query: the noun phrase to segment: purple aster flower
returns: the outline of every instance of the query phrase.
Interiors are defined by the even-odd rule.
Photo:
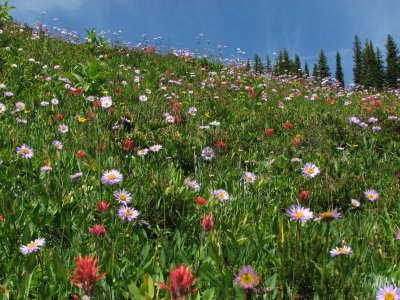
[[[80,172],[70,175],[70,179],[74,180],[81,177],[83,174],[82,172]]]
[[[257,178],[257,176],[253,173],[249,172],[245,172],[245,173],[243,177],[244,182],[247,184],[251,184],[255,182]]]
[[[33,157],[34,153],[33,149],[28,146],[24,144],[19,147],[17,147],[17,153],[21,155],[24,158],[29,159]]]
[[[219,189],[212,192],[211,193],[212,196],[222,202],[228,201],[230,197],[229,195],[226,191],[222,189]]]
[[[126,219],[125,220],[131,221],[137,218],[139,215],[138,211],[134,209],[124,206],[120,208],[118,212],[118,216],[122,219]]]
[[[124,189],[121,190],[116,192],[115,191],[114,196],[115,196],[117,201],[124,204],[130,203],[132,200],[131,194]]]
[[[204,159],[204,160],[208,161],[212,160],[215,156],[214,150],[210,147],[206,147],[202,150],[202,154],[201,155]]]
[[[101,179],[103,184],[112,185],[122,182],[123,178],[123,176],[118,170],[112,169],[113,170],[108,170],[103,174]]]
[[[319,174],[320,172],[319,168],[314,164],[309,162],[305,164],[302,169],[303,175],[308,178],[312,178]]]
[[[313,218],[313,214],[310,210],[309,208],[303,208],[302,206],[298,205],[297,206],[293,205],[288,209],[286,209],[286,212],[290,219],[296,221],[300,221],[305,222]]]
[[[260,282],[260,277],[251,266],[245,266],[240,269],[234,281],[234,283],[245,289],[250,289],[254,288],[258,286]]]
[[[337,247],[331,250],[330,253],[332,257],[334,257],[340,255],[344,255],[352,253],[352,252],[351,248],[347,246],[342,246],[344,247]]]
[[[369,200],[373,202],[376,201],[379,197],[379,195],[377,191],[373,189],[369,189],[364,192],[365,197]]]
[[[38,238],[26,245],[20,247],[20,250],[22,254],[27,255],[33,252],[39,251],[41,247],[45,245],[45,239],[43,238]]]
[[[378,289],[377,296],[377,300],[399,300],[400,298],[400,290],[392,285],[386,285]]]
[[[200,189],[200,185],[198,184],[196,180],[192,180],[191,178],[186,178],[184,182],[185,182],[186,187],[190,188],[188,189],[194,189],[192,190],[198,191]]]
[[[337,212],[337,209],[332,210],[334,211],[327,211],[322,213],[317,217],[313,220],[318,221],[324,221],[339,220],[341,218],[340,213]]]

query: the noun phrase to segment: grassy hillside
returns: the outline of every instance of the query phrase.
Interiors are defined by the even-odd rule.
[[[270,80],[234,66],[217,65],[183,56],[156,54],[152,48],[138,49],[108,45],[92,32],[89,42],[77,44],[66,34],[55,34],[3,21],[0,37],[0,289],[7,299],[67,299],[71,294],[91,296],[95,299],[172,299],[181,297],[198,299],[375,299],[380,288],[390,284],[397,285],[400,279],[397,232],[399,225],[400,129],[399,100],[400,90],[377,92],[369,90],[344,91],[334,82],[284,76]],[[89,284],[81,284],[90,275],[76,270],[78,257],[98,258],[99,271]]]

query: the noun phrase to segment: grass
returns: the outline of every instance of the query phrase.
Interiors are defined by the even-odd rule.
[[[186,298],[198,299],[374,299],[379,288],[386,284],[397,285],[400,279],[397,233],[400,208],[398,203],[400,146],[398,138],[400,123],[392,117],[399,117],[398,90],[385,90],[378,93],[371,90],[344,91],[337,85],[288,75],[270,80],[242,69],[170,54],[162,55],[149,51],[99,43],[79,43],[15,23],[3,22],[0,37],[0,101],[7,108],[0,116],[0,214],[4,219],[0,224],[0,289],[6,299],[67,299],[71,294],[83,295],[83,291],[71,283],[70,273],[75,271],[77,256],[97,256],[101,271],[107,275],[96,284],[95,299],[170,299],[174,295],[159,286],[159,281],[168,284],[171,270],[182,264],[192,268],[194,280],[190,288],[199,288]],[[297,222],[290,220],[285,210],[294,204],[309,208],[316,215],[337,208],[342,220]],[[117,214],[120,207],[113,194],[122,189],[128,191],[134,200],[128,206],[139,211],[139,217],[133,221],[121,220]],[[255,289],[244,289],[233,282],[242,266],[252,266],[261,279]],[[100,182],[104,171],[117,169],[124,177],[120,184],[109,186]],[[24,256],[19,249],[37,238],[45,238],[46,244],[37,251]],[[310,180],[302,175],[302,167],[308,162],[314,163],[322,172]],[[103,97],[112,97],[112,108],[103,109],[98,101],[88,102],[88,96]],[[33,158],[25,159],[15,151],[23,143],[34,149]],[[211,191],[223,188],[230,196],[229,201],[221,202],[211,196]],[[346,245],[352,248],[352,254],[331,257],[330,250]],[[141,157],[136,152],[156,144],[163,145],[161,151]],[[213,228],[206,233],[201,226],[204,215],[213,215]],[[206,162],[200,154],[207,145],[215,150],[215,158]],[[95,236],[88,231],[96,224],[102,224],[106,230],[105,236]],[[363,192],[374,188],[381,196],[374,202],[367,200]],[[258,176],[254,184],[244,184],[244,172],[252,172]],[[184,184],[187,177],[200,183],[199,190],[190,189]],[[103,214],[96,208],[100,199],[111,204]],[[348,122],[351,116],[369,124],[366,128]],[[207,205],[195,205],[198,195],[208,200]],[[60,124],[68,125],[69,132],[62,134],[57,130]],[[63,148],[59,151],[51,144],[55,140],[61,141]],[[301,191],[308,191],[310,196],[304,202],[300,198]],[[351,206],[350,199],[360,199],[361,207]],[[175,117],[175,122],[166,122],[165,112]],[[15,112],[17,102],[23,102],[26,108]],[[213,121],[218,121],[221,125],[200,129]],[[195,117],[188,113],[190,107],[198,108]],[[40,171],[44,165],[53,168],[49,173]],[[83,175],[75,180],[69,177],[79,171]],[[76,157],[77,150],[84,150],[84,158]],[[273,128],[273,135],[265,136],[266,128]],[[378,118],[378,123],[367,123],[370,117]],[[147,102],[139,102],[140,95],[147,95]],[[287,121],[293,125],[292,129],[284,128]],[[135,146],[125,148],[129,139]],[[219,148],[216,143],[222,141],[226,146]],[[374,132],[371,126],[378,126],[382,129]],[[251,96],[247,87],[255,88]]]

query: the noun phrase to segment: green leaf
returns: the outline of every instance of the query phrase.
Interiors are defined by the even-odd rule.
[[[67,280],[68,276],[67,272],[61,259],[57,253],[55,251],[53,254],[52,260],[53,258],[53,269],[57,278],[59,278],[63,280]]]

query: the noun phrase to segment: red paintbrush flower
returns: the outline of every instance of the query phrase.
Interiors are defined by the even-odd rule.
[[[85,151],[80,149],[81,150],[78,150],[76,154],[77,158],[81,159],[85,157],[86,154]]]
[[[286,129],[293,129],[294,127],[292,123],[288,122],[286,122],[283,127]]]
[[[214,224],[213,221],[213,217],[211,215],[208,215],[204,216],[204,217],[202,221],[202,226],[205,232],[207,232],[211,230]]]
[[[123,144],[123,148],[126,152],[127,151],[134,149],[134,145],[135,146],[133,141],[131,140],[125,140]]]
[[[205,199],[199,196],[198,196],[196,200],[197,207],[198,206],[199,206],[207,204],[208,201]]]
[[[101,236],[106,234],[106,231],[103,225],[99,224],[101,225],[95,225],[91,228],[89,230],[90,233],[95,236]]]
[[[309,197],[309,192],[305,190],[301,192],[300,197],[301,201],[306,201]]]
[[[110,205],[111,204],[108,204],[105,202],[101,200],[98,204],[97,207],[100,213],[102,213],[106,211]]]
[[[269,137],[273,134],[273,129],[271,128],[267,128],[265,131],[266,136]]]
[[[192,274],[192,269],[188,268],[184,265],[182,265],[177,268],[173,270],[171,270],[170,275],[170,286],[167,286],[161,282],[159,282],[159,286],[163,289],[170,291],[173,300],[179,299],[183,296],[187,295],[196,291],[196,289],[192,290],[190,288],[195,278]]]
[[[96,266],[97,260],[97,256],[92,259],[86,254],[85,258],[80,257],[76,258],[77,268],[76,266],[75,274],[70,273],[70,279],[73,284],[79,288],[82,288],[84,292],[84,295],[93,296],[95,291],[96,283],[106,276],[105,272],[99,275],[97,275],[100,269],[100,268]]]
[[[63,119],[63,115],[61,114],[57,114],[57,116],[56,117],[58,121],[61,121]]]
[[[222,141],[218,141],[216,144],[218,148],[222,149],[225,148],[226,144]]]

